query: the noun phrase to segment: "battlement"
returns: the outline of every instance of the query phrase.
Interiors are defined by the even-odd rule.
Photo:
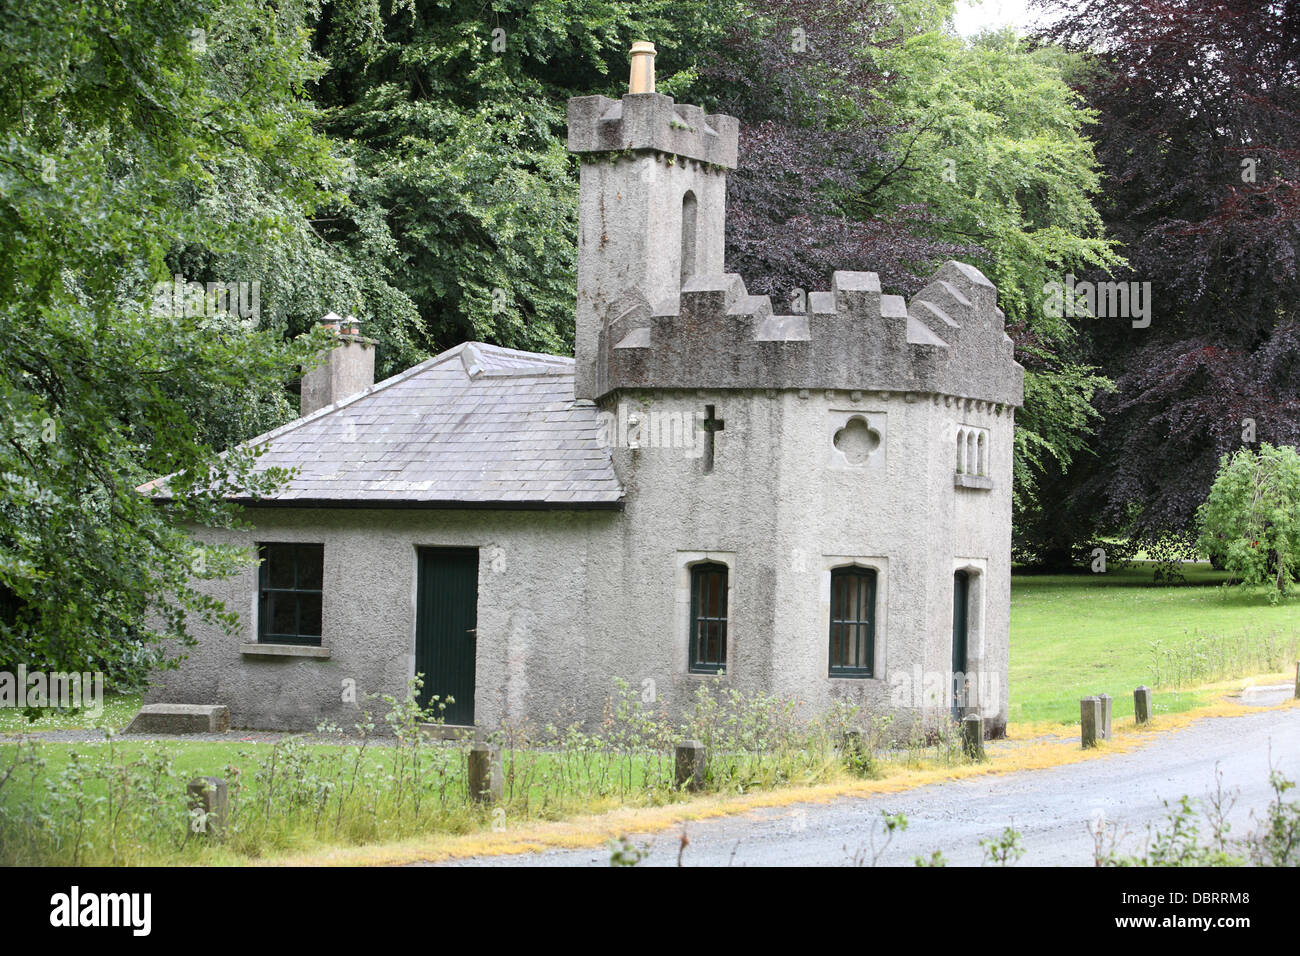
[[[580,178],[575,357],[575,397],[592,401],[618,389],[831,389],[933,392],[1017,407],[1023,400],[1023,370],[1015,362],[993,285],[974,267],[949,261],[911,301],[883,294],[875,273],[835,272],[830,291],[811,292],[805,313],[777,315],[768,296],[751,296],[739,275],[724,274],[726,173],[737,165],[739,122],[654,92],[654,46],[641,40],[632,46],[629,92],[617,100],[598,95],[572,98],[568,104],[569,150],[584,157]]]
[[[996,304],[996,288],[976,267],[950,261],[908,302],[902,296],[883,295],[875,272],[835,272],[830,291],[810,293],[807,313],[775,315],[769,296],[751,296],[738,274],[711,274],[691,277],[681,288],[679,300],[651,303],[634,289],[617,304],[599,338],[596,394],[622,389],[750,389],[761,388],[878,390],[947,394],[1012,406],[1023,404],[1023,370],[1013,359],[1013,344],[1004,331],[1005,316]]]
[[[739,123],[736,118],[722,114],[707,114],[698,106],[676,104],[671,96],[653,93],[626,93],[619,101],[598,95],[571,98],[568,105],[568,150],[577,154],[610,153],[625,151],[649,150],[727,168],[737,167]]]

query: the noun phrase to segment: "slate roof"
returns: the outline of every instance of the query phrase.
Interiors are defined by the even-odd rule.
[[[507,349],[480,343],[464,343],[353,396],[249,441],[247,446],[269,444],[256,467],[297,468],[297,474],[276,497],[244,502],[283,506],[619,508],[624,497],[608,451],[601,441],[596,407],[574,402],[574,359]],[[166,500],[165,477],[141,487],[141,491]]]

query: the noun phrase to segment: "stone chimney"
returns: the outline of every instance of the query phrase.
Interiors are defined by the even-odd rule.
[[[726,171],[737,166],[738,120],[723,114],[706,114],[700,107],[676,104],[671,97],[654,92],[654,45],[641,40],[632,46],[629,91],[617,101],[601,96],[574,97],[568,103],[568,148],[581,158],[577,279],[575,392],[578,399],[597,399],[605,392],[602,355],[629,335],[648,326],[651,315],[676,311],[682,285],[694,277],[723,273]]]
[[[349,315],[345,320],[332,312],[319,320],[319,324],[331,330],[340,342],[328,352],[324,362],[307,371],[301,380],[300,415],[305,417],[320,409],[355,395],[374,384],[375,341],[359,335],[359,321]]]

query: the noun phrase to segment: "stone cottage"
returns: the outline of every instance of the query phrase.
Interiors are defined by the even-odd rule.
[[[996,734],[1006,723],[1013,418],[1023,384],[992,284],[975,268],[951,261],[911,300],[884,294],[874,273],[837,272],[801,313],[783,315],[724,269],[725,177],[737,164],[738,122],[653,92],[653,46],[634,46],[631,92],[619,99],[580,96],[569,103],[569,148],[581,158],[575,359],[467,342],[375,385],[373,348],[354,322],[327,316],[341,343],[303,380],[301,418],[251,442],[269,446],[260,464],[299,469],[285,490],[272,499],[244,500],[254,531],[200,531],[200,538],[255,547],[261,563],[231,577],[202,584],[240,616],[237,635],[202,627],[180,670],[159,674],[148,702],[227,704],[233,726],[300,729],[328,720],[349,727],[367,693],[401,695],[416,672],[450,724],[491,728],[505,721],[548,721],[563,707],[597,721],[617,677],[677,715],[688,706],[702,680],[798,698],[810,715],[845,697],[906,719],[977,710]],[[165,499],[165,481],[145,488]]]

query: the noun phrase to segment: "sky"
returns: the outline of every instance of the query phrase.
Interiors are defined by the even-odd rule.
[[[1016,27],[1022,34],[1042,16],[1041,12],[1029,10],[1029,0],[962,0],[958,0],[955,12],[955,23],[958,33],[963,36],[971,36],[987,28],[998,28],[1009,25]]]

